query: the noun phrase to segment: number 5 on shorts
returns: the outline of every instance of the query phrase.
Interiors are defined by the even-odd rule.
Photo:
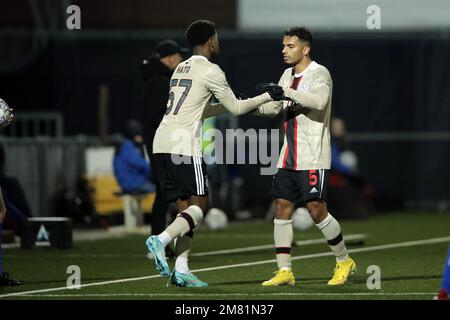
[[[317,184],[318,180],[316,170],[309,170],[309,182],[311,186],[313,186]]]

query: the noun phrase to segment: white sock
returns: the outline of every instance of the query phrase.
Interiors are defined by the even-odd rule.
[[[175,269],[177,272],[185,274],[189,274],[190,272],[188,265],[188,258],[179,256],[176,260],[175,263]]]
[[[329,213],[328,213],[327,217],[318,224],[315,225],[321,230],[328,243],[330,248],[336,257],[336,261],[341,262],[346,260],[348,256],[347,250],[342,235],[340,226],[336,219]]]
[[[191,205],[182,212],[178,214],[176,219],[164,230],[169,234],[171,238],[176,238],[184,235],[191,231],[202,221],[203,217],[203,212],[201,208],[195,205]]]
[[[168,232],[164,231],[162,233],[157,236],[160,241],[165,248],[172,240],[172,238]]]
[[[278,268],[281,270],[281,268],[291,268],[291,248],[293,237],[293,233],[292,220],[274,219],[274,236],[275,250]]]

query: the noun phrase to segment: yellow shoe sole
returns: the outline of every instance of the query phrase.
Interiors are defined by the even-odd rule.
[[[291,281],[287,282],[281,283],[276,284],[264,282],[263,281],[262,286],[281,286],[285,285],[289,286],[293,286],[295,285],[295,281]]]

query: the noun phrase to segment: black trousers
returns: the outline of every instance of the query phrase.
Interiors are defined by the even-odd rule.
[[[154,163],[152,149],[147,145],[147,150],[150,162],[151,170],[151,176],[150,178],[151,182],[155,184],[156,188],[156,192],[155,199],[150,219],[151,229],[151,235],[155,235],[159,234],[164,231],[166,227],[166,223],[168,208],[168,203],[164,200],[161,188],[156,178],[154,171]],[[152,139],[148,141],[154,141]]]
[[[159,183],[156,183],[156,194],[150,221],[151,227],[151,235],[155,235],[159,234],[165,230],[166,226],[166,217],[168,210],[168,203],[164,201],[163,197]]]

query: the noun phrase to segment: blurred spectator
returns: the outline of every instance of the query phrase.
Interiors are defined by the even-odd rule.
[[[144,137],[147,142],[147,149],[151,164],[152,163],[153,153],[153,140],[157,129],[166,111],[170,85],[170,79],[175,68],[183,59],[182,54],[188,50],[181,47],[173,40],[162,40],[155,48],[149,60],[144,60],[142,65],[143,67],[143,78],[145,82],[144,103]],[[156,184],[156,196],[151,217],[151,234],[154,235],[161,233],[166,228],[166,215],[168,211],[168,204],[162,200],[160,188],[154,176],[152,174],[151,181]]]
[[[7,209],[6,209],[4,200],[0,191],[0,286],[16,286],[21,284],[21,282],[12,278],[11,277],[7,272],[3,271],[2,256],[2,247],[1,249],[2,241],[2,230],[4,218],[5,218]]]
[[[351,149],[346,137],[346,130],[344,121],[339,118],[333,118],[330,123],[331,145],[332,159],[329,180],[329,197],[328,202],[335,216],[347,218],[364,218],[374,211],[374,205],[369,198],[374,193],[373,188],[365,183],[358,175],[358,160],[357,156]]]
[[[143,60],[142,69],[143,67],[143,78],[145,82],[144,103],[144,129],[144,137],[147,142],[148,154],[152,155],[152,146],[155,133],[166,111],[170,85],[170,79],[174,70],[179,63],[183,61],[182,53],[187,49],[181,48],[174,40],[165,40],[158,43],[150,57],[149,60]]]
[[[20,183],[16,177],[5,174],[5,150],[2,144],[0,146],[0,184],[3,197],[8,214],[4,221],[5,227],[14,231],[17,235],[21,235],[21,233],[23,226],[26,221],[27,217],[31,217],[31,210],[25,197],[25,193]]]
[[[3,228],[4,222],[6,225],[6,217],[13,216],[13,220],[11,221],[17,220],[15,232],[21,233],[22,227],[26,219],[26,214],[31,215],[30,210],[25,198],[23,190],[17,179],[13,177],[9,177],[4,174],[5,160],[5,151],[2,144],[0,146],[0,286],[16,286],[21,284],[21,282],[12,278],[8,273],[3,270],[3,251],[2,253]],[[8,120],[8,126],[13,120],[12,111]],[[8,195],[10,200],[4,198],[3,194]],[[20,208],[24,211],[25,212],[20,212]],[[8,211],[8,216],[6,214]]]
[[[146,158],[144,141],[142,127],[136,120],[129,120],[126,124],[126,128],[124,132],[125,139],[117,146],[113,161],[114,174],[123,192],[128,193],[149,193],[154,191],[154,185],[149,181],[150,173],[150,165]]]
[[[331,121],[331,138],[332,166],[333,170],[342,174],[349,175],[356,175],[358,162],[357,156],[350,148],[348,143],[346,139],[346,131],[345,124],[343,120],[339,118],[333,118]]]

